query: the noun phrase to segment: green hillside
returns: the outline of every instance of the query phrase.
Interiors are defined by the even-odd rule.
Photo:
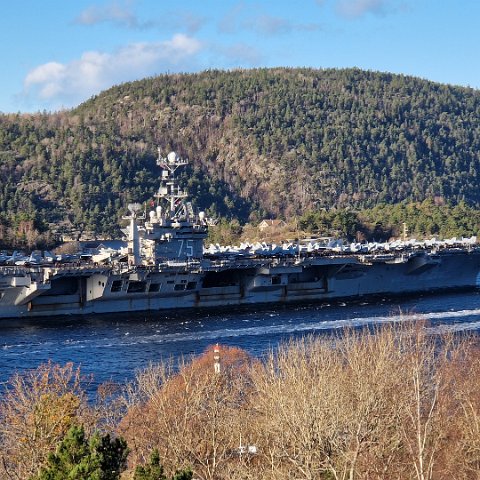
[[[357,70],[261,69],[244,71],[210,71],[198,74],[164,75],[113,87],[72,110],[59,113],[30,115],[14,114],[0,116],[0,244],[50,242],[50,230],[88,229],[103,235],[116,235],[119,220],[129,202],[150,200],[158,185],[157,146],[165,154],[174,149],[192,162],[183,178],[196,206],[218,216],[229,216],[245,221],[267,216],[282,216],[287,219],[305,212],[336,209],[365,210],[380,205],[429,201],[433,204],[480,208],[480,91],[434,83],[410,77]]]

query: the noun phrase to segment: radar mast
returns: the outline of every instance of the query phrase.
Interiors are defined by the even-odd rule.
[[[189,164],[188,160],[182,158],[175,152],[170,152],[166,157],[162,157],[159,149],[159,153],[157,161],[157,165],[161,167],[160,187],[155,195],[158,204],[163,201],[168,204],[169,211],[166,216],[168,220],[176,221],[188,218],[188,210],[183,200],[188,196],[187,192],[180,189],[176,181],[175,173],[178,168]]]

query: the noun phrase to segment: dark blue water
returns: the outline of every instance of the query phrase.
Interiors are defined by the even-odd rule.
[[[200,315],[192,313],[167,317],[163,314],[144,314],[97,316],[34,322],[5,327],[0,324],[0,382],[7,380],[14,372],[34,368],[50,360],[60,364],[71,361],[80,366],[84,374],[94,375],[94,385],[110,380],[122,383],[133,378],[136,370],[146,367],[149,363],[201,353],[208,346],[215,343],[241,347],[255,356],[262,356],[283,341],[309,334],[321,335],[344,327],[357,327],[382,323],[400,319],[404,314],[414,314],[428,321],[433,331],[454,330],[480,331],[480,292],[472,292],[392,300],[378,299],[374,301],[350,304],[340,303],[271,308],[258,311],[240,311],[220,312]]]

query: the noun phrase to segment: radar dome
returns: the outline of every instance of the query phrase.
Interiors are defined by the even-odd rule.
[[[169,163],[174,163],[178,160],[178,156],[175,151],[174,153],[173,151],[168,154],[167,159]]]
[[[141,210],[142,209],[142,205],[138,203],[132,203],[127,205],[129,210],[132,214],[137,212]]]

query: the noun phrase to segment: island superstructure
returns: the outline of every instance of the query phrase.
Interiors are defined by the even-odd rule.
[[[475,238],[448,242],[399,242],[390,244],[344,245],[340,242],[303,245],[297,244],[238,248],[204,247],[209,221],[203,212],[196,213],[187,199],[187,192],[179,187],[175,172],[189,162],[172,151],[165,158],[159,154],[157,163],[160,168],[159,189],[155,195],[156,203],[148,213],[140,203],[128,205],[127,251],[119,253],[110,263],[103,265],[87,262],[57,264],[53,261],[37,264],[0,266],[0,318],[30,318],[63,315],[212,308],[240,305],[272,304],[325,301],[375,295],[395,295],[477,288],[480,282],[480,252]]]

